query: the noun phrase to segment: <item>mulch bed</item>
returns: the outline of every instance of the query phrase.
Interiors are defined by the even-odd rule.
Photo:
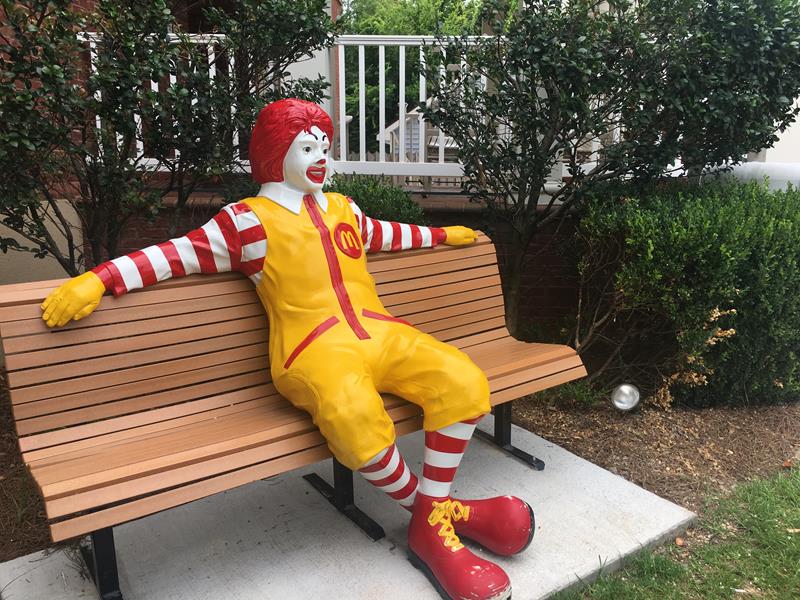
[[[766,477],[784,468],[800,451],[800,404],[767,407],[719,408],[703,410],[675,409],[669,411],[647,406],[625,415],[608,406],[553,405],[538,395],[514,403],[515,423],[659,495],[695,511],[701,510],[708,494],[723,492],[735,484],[749,479]],[[21,460],[17,445],[10,405],[4,380],[0,376],[0,532],[0,563],[51,546],[42,501]]]
[[[668,410],[646,405],[630,413],[622,413],[609,404],[597,406],[550,404],[535,396],[514,403],[513,419],[516,424],[656,494],[696,512],[701,510],[709,495],[723,494],[736,484],[752,479],[768,477],[797,462],[800,449],[800,403],[776,406],[724,407],[709,409],[675,408]]]

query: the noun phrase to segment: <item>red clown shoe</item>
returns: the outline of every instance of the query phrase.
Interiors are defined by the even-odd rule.
[[[451,500],[444,498],[439,500],[417,494],[409,527],[409,553],[411,562],[425,574],[445,600],[506,600],[511,598],[511,585],[508,576],[498,565],[480,558],[462,545],[454,530],[451,520]]]
[[[531,543],[535,530],[535,522],[533,510],[525,501],[513,496],[501,496],[492,498],[479,500],[460,500],[452,499],[449,506],[451,519],[458,535],[476,542],[497,555],[510,556],[524,551]]]

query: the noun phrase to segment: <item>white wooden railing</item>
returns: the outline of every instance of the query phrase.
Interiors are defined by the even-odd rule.
[[[189,43],[201,46],[206,46],[207,61],[205,65],[205,70],[212,81],[216,79],[221,69],[229,74],[235,73],[235,58],[233,52],[219,53],[225,39],[225,35],[215,34],[192,34],[187,37]],[[142,123],[140,115],[134,114],[134,119],[138,134],[135,139],[136,149],[140,157],[137,162],[143,169],[155,169],[166,170],[165,166],[156,159],[146,156],[142,132]],[[85,44],[89,54],[89,67],[92,73],[96,73],[97,53],[100,34],[92,32],[78,32],[78,39]],[[156,93],[163,92],[165,85],[174,86],[178,78],[176,73],[169,73],[167,82],[155,80],[149,81],[150,89]],[[238,151],[239,131],[232,131],[232,149]],[[249,161],[239,161],[239,166],[249,173]],[[169,42],[176,43],[181,39],[175,34],[168,34]],[[103,126],[99,114],[96,118],[96,126],[99,130]],[[231,104],[230,109],[232,116],[235,115],[236,105]],[[176,160],[180,157],[179,151],[175,149],[174,156]],[[95,95],[99,101],[101,91],[96,91]],[[122,143],[122,137],[118,135],[118,143]],[[197,99],[191,101],[196,104]]]
[[[446,149],[453,145],[439,129],[434,130],[417,110],[408,111],[406,58],[408,54],[421,65],[425,65],[424,48],[435,45],[436,38],[432,36],[345,35],[337,38],[331,51],[333,55],[331,63],[335,66],[336,76],[332,77],[336,100],[335,120],[339,143],[335,159],[335,170],[340,173],[380,174],[386,175],[458,177],[463,174],[462,165],[446,155]],[[395,46],[399,55],[397,79],[398,93],[398,121],[386,127],[386,49]],[[366,83],[378,85],[378,153],[367,154],[366,114],[369,109],[366,104]],[[345,56],[349,49],[358,53],[358,107],[357,116],[346,114],[346,83],[348,79]],[[365,50],[371,47],[378,47],[378,81],[365,82]],[[428,85],[423,68],[419,68],[418,102],[423,105],[428,99]],[[350,118],[358,120],[358,150],[348,148],[348,133]],[[386,145],[390,145],[391,152],[387,153]],[[433,140],[429,139],[428,132],[432,133]]]
[[[337,141],[332,162],[334,172],[349,174],[365,174],[413,177],[459,178],[463,173],[463,169],[454,156],[456,148],[452,139],[430,125],[416,108],[417,102],[426,103],[431,89],[423,69],[419,68],[419,92],[410,109],[407,94],[407,62],[424,65],[424,48],[433,46],[436,40],[433,36],[375,36],[347,35],[338,37],[330,50],[330,93],[334,100],[332,114],[337,135]],[[207,46],[208,61],[206,66],[209,78],[213,79],[218,76],[220,70],[232,73],[235,67],[233,54],[218,55],[218,50],[225,36],[209,34],[196,34],[189,37],[191,43]],[[386,55],[390,48],[399,54],[397,81],[399,95],[397,109],[400,116],[394,123],[387,123],[386,66]],[[357,52],[358,109],[356,115],[348,115],[346,107],[347,81],[354,76],[346,72],[345,53]],[[378,115],[377,152],[367,152],[366,111],[376,111]],[[378,52],[378,81],[366,81],[365,49],[375,47]],[[82,32],[79,37],[87,46],[91,71],[96,70],[98,33]],[[157,160],[148,157],[141,136],[137,136],[136,147],[141,157],[139,164],[144,168],[158,168]],[[378,107],[367,106],[366,83],[379,86]],[[357,122],[359,131],[357,148],[348,148],[348,132],[351,121]],[[170,73],[168,80],[148,82],[155,93],[176,82],[176,74]],[[233,146],[237,147],[239,132],[234,132]],[[249,170],[248,161],[240,161],[242,169]],[[142,127],[141,119],[135,115],[137,129]],[[100,117],[97,117],[97,128],[101,127]],[[172,35],[173,41],[178,42],[178,36]]]

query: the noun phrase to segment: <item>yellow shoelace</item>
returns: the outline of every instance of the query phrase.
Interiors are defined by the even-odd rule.
[[[465,522],[469,520],[470,511],[470,507],[468,506],[465,507],[461,502],[450,499],[450,508],[449,512],[452,520],[455,521],[459,521],[463,519]]]
[[[433,508],[428,517],[428,523],[432,526],[440,524],[438,535],[444,538],[444,545],[454,552],[464,547],[456,534],[450,518],[462,519],[460,518],[468,519],[469,511],[469,507],[465,507],[456,501],[446,500],[442,502],[433,501]]]

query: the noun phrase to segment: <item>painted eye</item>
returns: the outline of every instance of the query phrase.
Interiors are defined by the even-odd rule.
[[[310,146],[306,146],[304,147],[303,148],[303,152],[307,154],[311,152],[311,148]]]
[[[329,148],[328,150],[328,148],[324,148],[323,150],[323,154],[327,155],[328,153]]]

